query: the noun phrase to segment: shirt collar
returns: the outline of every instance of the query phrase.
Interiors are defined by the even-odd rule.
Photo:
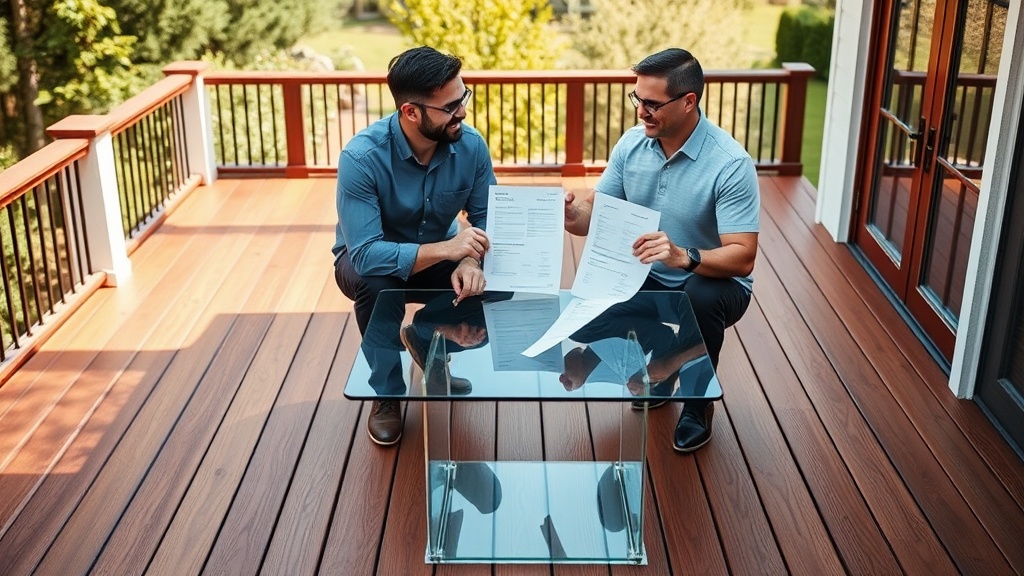
[[[692,160],[697,159],[703,147],[706,137],[708,129],[708,122],[703,112],[698,108],[699,117],[698,122],[693,131],[684,144],[681,150],[684,154]]]
[[[389,129],[392,135],[392,141],[394,142],[400,156],[403,160],[407,160],[411,158],[415,160],[413,153],[405,135],[401,127],[399,119],[399,112],[394,112],[389,121]]]
[[[708,128],[708,122],[703,112],[698,107],[699,118],[698,122],[693,131],[684,143],[682,147],[670,158],[666,159],[666,161],[670,160],[680,153],[684,154],[693,161],[697,159],[703,147]],[[651,150],[655,151],[660,154],[663,154],[658,141],[656,138],[647,138],[647,147]]]

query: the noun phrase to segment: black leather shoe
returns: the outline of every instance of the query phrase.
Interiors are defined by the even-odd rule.
[[[367,429],[372,442],[382,446],[390,446],[396,444],[401,437],[403,426],[401,410],[399,401],[393,400],[372,401],[370,414],[368,418]]]
[[[403,327],[400,331],[400,339],[415,363],[425,372],[425,361],[431,343],[418,337],[414,326],[410,324]],[[468,379],[451,376],[446,363],[445,374],[450,381],[451,393],[455,395],[465,395],[472,392],[472,384]],[[437,389],[443,386],[443,380],[440,374],[427,376],[428,394],[444,394],[444,390]]]
[[[686,453],[695,451],[709,442],[712,435],[712,422],[714,410],[714,404],[710,402],[690,402],[685,405],[683,412],[675,428],[673,447],[677,451]]]

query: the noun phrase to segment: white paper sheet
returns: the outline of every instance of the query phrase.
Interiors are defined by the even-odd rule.
[[[483,270],[488,290],[529,292],[549,294],[557,294],[560,286],[564,233],[564,189],[556,187],[525,187],[490,185],[486,229],[491,244],[484,259]]]
[[[521,354],[532,358],[551,348],[587,324],[618,301],[607,299],[588,299],[572,298],[557,319],[539,339]]]
[[[597,299],[628,300],[640,289],[650,270],[652,264],[643,264],[632,252],[632,244],[643,234],[657,231],[660,220],[660,212],[603,194],[596,192],[589,231],[571,293],[578,298]]]
[[[559,349],[553,348],[535,357],[526,357],[521,354],[522,350],[534,342],[555,322],[560,312],[559,297],[555,296],[517,293],[511,300],[482,303],[494,371],[546,371],[559,373],[564,371],[564,361]]]
[[[633,254],[632,245],[642,234],[657,231],[660,220],[660,212],[600,193],[596,193],[589,231],[572,291],[573,298],[545,334],[521,354],[532,357],[550,348],[584,326],[614,304],[627,300],[635,295],[647,277],[652,264],[643,264]]]

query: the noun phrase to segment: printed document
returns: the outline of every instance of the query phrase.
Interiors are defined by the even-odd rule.
[[[557,294],[560,286],[564,233],[564,189],[556,187],[528,187],[491,185],[489,191],[489,198],[486,227],[490,245],[484,259],[483,270],[488,290]]]
[[[554,296],[524,293],[517,293],[509,300],[483,303],[483,309],[492,357],[494,371],[546,371],[559,373],[564,371],[563,357],[558,349],[552,349],[535,357],[527,357],[520,354],[524,349],[539,338],[553,324],[560,312],[559,297]]]
[[[643,264],[633,253],[632,245],[642,234],[657,231],[660,220],[660,212],[603,194],[596,192],[589,231],[571,293],[573,298],[548,330],[521,354],[533,357],[547,350],[587,324],[614,304],[630,299],[641,287],[649,272],[652,264]]]
[[[652,265],[642,263],[633,253],[632,245],[641,235],[657,231],[660,220],[660,212],[603,194],[596,192],[589,231],[572,289],[573,296],[590,299],[610,299],[614,301],[625,301],[635,295],[646,279]]]

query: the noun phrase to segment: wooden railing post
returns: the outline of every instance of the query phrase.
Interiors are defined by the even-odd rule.
[[[126,281],[131,273],[131,262],[128,256],[116,172],[113,142],[110,130],[110,119],[106,116],[73,115],[64,118],[47,129],[47,133],[55,139],[74,138],[86,139],[90,141],[88,153],[80,162],[80,184],[81,202],[77,200],[67,205],[81,206],[84,232],[93,270],[105,272],[107,286],[116,286]],[[71,185],[64,188],[70,191]]]
[[[183,116],[188,165],[191,173],[201,175],[204,184],[212,184],[217,178],[217,173],[211,114],[208,96],[205,89],[203,74],[210,66],[209,62],[197,61],[179,61],[163,67],[164,75],[182,74],[192,76],[190,89],[182,95],[182,116]]]
[[[814,68],[806,63],[782,63],[783,68],[787,71],[789,79],[786,84],[785,99],[782,111],[782,124],[783,128],[780,145],[781,153],[781,166],[778,172],[783,175],[802,175],[802,168],[801,157],[807,96],[808,79],[814,74]]]
[[[305,145],[305,132],[302,106],[301,83],[285,83],[282,88],[286,136],[287,164],[284,175],[289,178],[303,178],[308,176],[309,170],[306,164]]]
[[[583,163],[584,121],[585,100],[584,95],[584,83],[570,82],[567,87],[565,126],[565,148],[566,158],[560,174],[565,177],[582,176],[586,174],[586,169]]]

